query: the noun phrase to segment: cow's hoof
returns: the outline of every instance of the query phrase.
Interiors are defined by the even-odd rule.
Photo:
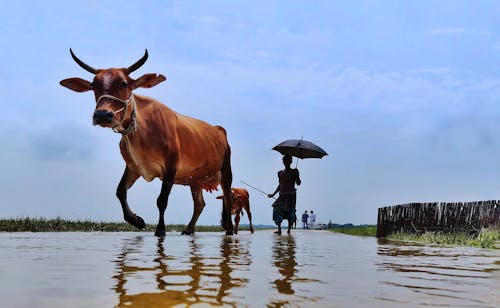
[[[194,233],[194,231],[190,231],[184,230],[181,232],[181,235],[193,235]]]
[[[140,229],[144,229],[146,225],[145,224],[144,220],[139,216],[138,215],[134,215],[134,216],[127,218],[125,218],[125,220],[135,227]]]
[[[233,231],[231,230],[227,230],[226,233],[226,235],[233,235]]]
[[[156,230],[155,232],[155,236],[160,237],[164,237],[166,235],[166,231],[164,230]]]

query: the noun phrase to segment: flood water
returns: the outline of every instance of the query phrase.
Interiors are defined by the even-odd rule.
[[[252,235],[244,231],[234,236],[226,236],[220,233],[198,233],[193,236],[182,236],[177,233],[170,233],[162,240],[148,233],[0,233],[0,307],[169,307],[173,306],[284,307],[403,307],[407,306],[500,307],[500,250],[454,247],[449,248],[395,244],[380,240],[319,231],[293,230],[292,235],[276,235],[271,231],[258,231]]]

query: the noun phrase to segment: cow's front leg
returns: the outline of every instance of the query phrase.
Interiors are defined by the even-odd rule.
[[[193,201],[194,206],[192,218],[187,226],[182,232],[183,235],[190,235],[194,233],[194,231],[195,225],[199,217],[202,212],[205,205],[205,200],[204,202],[202,188],[198,186],[190,186],[191,190]]]
[[[238,229],[240,220],[240,211],[237,211],[235,214],[234,222],[235,220],[234,227],[234,233],[236,234],[238,233]]]
[[[161,190],[160,194],[157,199],[157,205],[159,212],[159,220],[155,232],[155,236],[165,236],[166,230],[164,220],[164,213],[168,204],[168,198],[173,185],[175,172],[172,173],[164,177],[162,184]]]
[[[117,188],[116,194],[121,204],[124,217],[125,221],[138,228],[142,230],[145,226],[145,221],[139,216],[132,212],[128,205],[127,198],[127,191],[135,182],[138,179],[139,175],[132,171],[127,168],[126,167],[124,173]]]

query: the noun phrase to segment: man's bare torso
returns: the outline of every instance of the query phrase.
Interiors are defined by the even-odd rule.
[[[297,181],[299,174],[297,169],[285,169],[278,172],[279,184],[279,189],[280,193],[294,192],[296,191],[295,186],[295,184]]]

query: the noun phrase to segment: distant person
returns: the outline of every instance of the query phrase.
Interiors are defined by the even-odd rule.
[[[308,220],[309,216],[307,210],[302,214],[301,222],[302,220],[303,225],[303,229],[307,229],[308,227]]]
[[[272,198],[275,194],[279,192],[279,197],[273,204],[273,219],[279,229],[274,233],[281,234],[281,224],[284,219],[288,219],[288,229],[287,233],[289,234],[293,223],[296,222],[296,193],[295,184],[300,185],[301,182],[298,169],[294,169],[290,168],[292,157],[288,155],[284,155],[282,160],[285,167],[285,169],[278,172],[279,184],[275,191],[271,194],[268,194],[268,198]]]
[[[328,223],[328,229],[332,229],[333,228],[333,224],[331,218]]]
[[[309,225],[310,229],[314,230],[316,219],[316,215],[311,209],[310,213],[311,213],[309,216]]]

